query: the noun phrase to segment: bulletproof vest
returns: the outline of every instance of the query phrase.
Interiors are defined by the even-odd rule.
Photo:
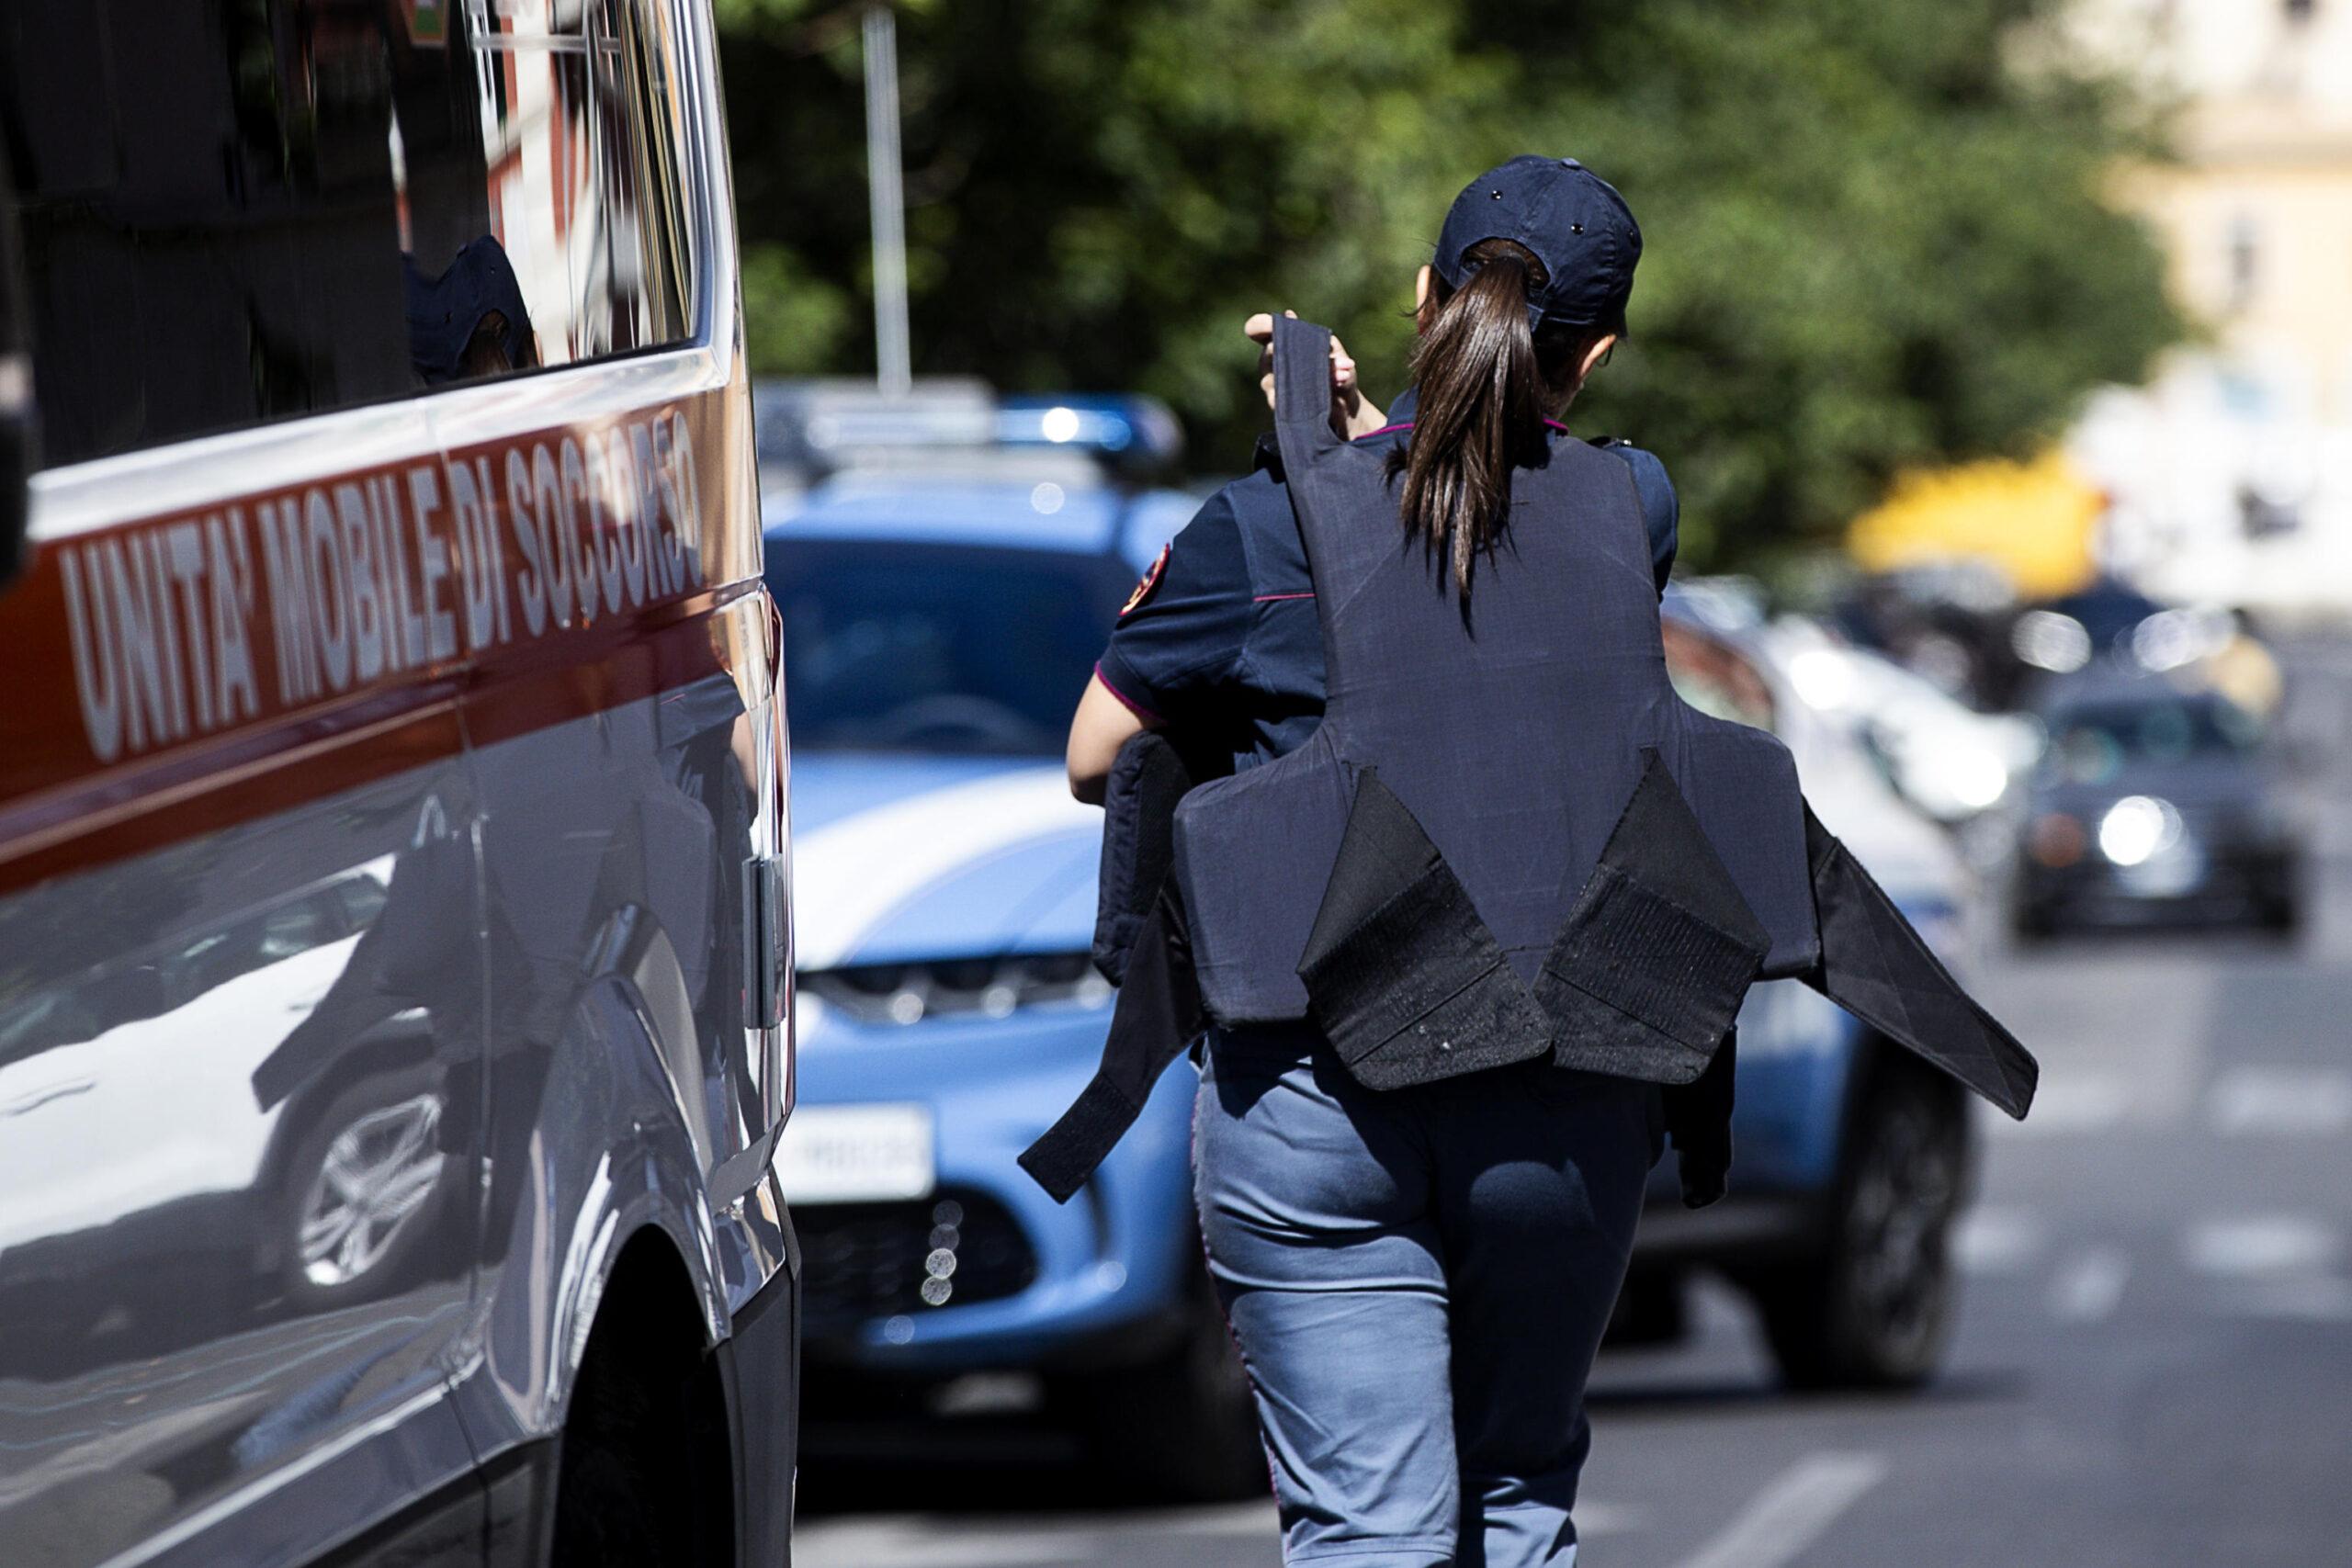
[[[1396,476],[1385,452],[1344,442],[1329,426],[1325,333],[1286,320],[1276,333],[1277,437],[1312,580],[1326,656],[1326,716],[1310,742],[1282,759],[1189,792],[1175,813],[1174,863],[1205,1012],[1228,1026],[1313,1017],[1355,1075],[1374,1087],[1390,1087],[1537,1056],[1666,1082],[1688,1081],[1705,1066],[1756,974],[1800,974],[1818,953],[1805,862],[1803,807],[1792,758],[1773,736],[1698,713],[1678,698],[1665,670],[1651,554],[1630,468],[1611,455],[1561,438],[1511,475],[1509,522],[1464,601],[1440,555],[1398,525]]]
[[[1676,1085],[1692,1084],[1717,1059],[1748,986],[1759,976],[1844,977],[1853,1009],[2020,1116],[2035,1081],[2032,1058],[1953,984],[1898,912],[1807,810],[1788,750],[1770,734],[1700,713],[1680,700],[1667,677],[1650,552],[1630,468],[1611,455],[1561,438],[1511,474],[1508,522],[1462,597],[1440,555],[1404,531],[1387,453],[1342,441],[1328,424],[1328,333],[1278,318],[1274,344],[1278,445],[1314,587],[1326,660],[1326,716],[1306,746],[1244,773],[1192,785],[1164,744],[1134,746],[1112,777],[1103,887],[1112,974],[1125,980],[1102,1075],[1023,1162],[1058,1197],[1082,1179],[1134,1115],[1178,1032],[1309,1018],[1350,1072],[1374,1089],[1393,1089],[1547,1055],[1562,1066]]]

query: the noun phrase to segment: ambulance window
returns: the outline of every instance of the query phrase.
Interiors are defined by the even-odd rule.
[[[678,342],[693,328],[692,263],[684,164],[684,129],[673,66],[681,40],[674,36],[675,13],[666,0],[497,0],[467,48],[480,65],[481,90],[471,107],[482,152],[476,190],[436,190],[416,210],[447,201],[453,210],[435,214],[439,232],[414,234],[417,264],[428,273],[451,258],[480,211],[510,265],[529,320],[537,363],[560,365]]]
[[[24,232],[45,459],[53,466],[476,379],[673,344],[688,337],[696,318],[686,129],[673,66],[682,45],[672,0],[247,0],[211,6],[91,0],[86,5],[9,6],[0,26],[0,124]]]
[[[11,134],[11,172],[19,207],[45,458],[55,465],[293,414],[403,394],[412,387],[386,126],[392,70],[383,15],[327,4],[159,6],[134,0],[91,0],[85,5],[11,6],[0,65],[0,120]]]

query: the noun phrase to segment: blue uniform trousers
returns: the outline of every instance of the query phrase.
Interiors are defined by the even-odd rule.
[[[1625,1272],[1646,1174],[1660,1148],[1657,1091],[1650,1085],[1564,1070],[1544,1060],[1386,1093],[1363,1088],[1306,1027],[1211,1032],[1197,1103],[1195,1196],[1210,1267],[1253,1386],[1291,1562],[1344,1562],[1348,1568],[1567,1568],[1577,1558],[1570,1512],[1589,1440],[1582,1392]]]

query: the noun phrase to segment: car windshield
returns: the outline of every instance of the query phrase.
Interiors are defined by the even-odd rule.
[[[1106,555],[866,540],[770,540],[765,576],[783,619],[786,700],[796,751],[878,750],[982,755],[1059,755],[1070,719],[1130,585],[1130,568]]]
[[[2088,705],[2062,710],[2052,716],[2050,757],[2056,772],[2074,783],[2098,783],[2127,764],[2174,763],[2194,758],[2249,754],[2260,740],[2258,722],[2231,703],[2209,697]]]

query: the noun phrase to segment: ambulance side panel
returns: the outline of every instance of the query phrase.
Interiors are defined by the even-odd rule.
[[[35,570],[0,603],[0,667],[15,672],[0,743],[10,796],[0,807],[0,1537],[27,1562],[301,1561],[341,1534],[462,1477],[477,1461],[447,1394],[477,1314],[486,986],[477,859],[481,805],[462,742],[458,671],[387,674],[297,714],[269,714],[270,590],[259,506],[238,491],[249,473],[297,474],[410,457],[429,439],[421,410],[404,406],[173,450],[169,466],[130,460],[54,471],[40,486]],[[152,523],[82,526],[160,502],[171,510]],[[266,1509],[239,1506],[266,1486]]]

